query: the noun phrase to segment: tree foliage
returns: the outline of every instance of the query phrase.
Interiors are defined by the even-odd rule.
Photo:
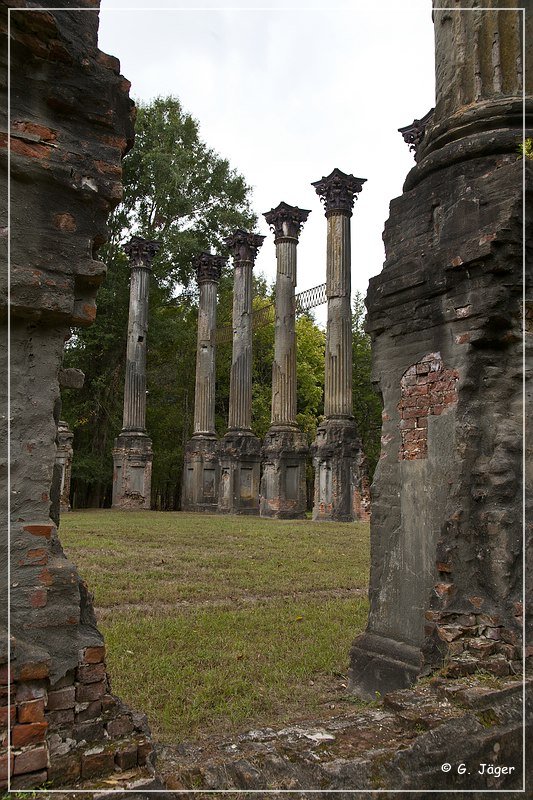
[[[80,368],[87,374],[83,389],[63,392],[63,416],[75,431],[73,473],[74,502],[78,507],[109,505],[111,497],[113,440],[121,430],[129,291],[129,266],[121,246],[134,234],[160,241],[161,246],[152,268],[147,346],[147,430],[153,441],[152,505],[161,509],[179,508],[184,447],[193,430],[197,311],[197,293],[193,267],[194,257],[203,250],[226,253],[223,241],[237,226],[252,230],[256,222],[249,205],[250,191],[243,178],[201,140],[197,122],[184,111],[176,98],[161,98],[138,108],[135,146],[124,162],[124,198],[110,219],[110,239],[101,256],[108,266],[108,275],[99,292],[97,320],[91,328],[76,331],[66,351],[66,365]],[[311,442],[322,403],[323,369],[323,333],[308,316],[298,319],[298,419]],[[261,438],[269,427],[274,327],[273,322],[254,333],[253,388],[253,418],[255,431]],[[227,430],[231,349],[231,342],[217,348],[216,428],[220,436]],[[219,284],[218,325],[231,324],[233,279],[229,264]],[[255,306],[273,303],[272,291],[261,277],[255,277]]]

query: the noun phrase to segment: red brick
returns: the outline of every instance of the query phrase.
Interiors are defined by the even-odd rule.
[[[45,586],[50,586],[53,584],[54,580],[53,576],[49,569],[45,567],[39,574],[38,578],[40,582]]]
[[[14,775],[18,775],[36,771],[46,769],[48,759],[46,747],[41,747],[30,750],[28,750],[15,756],[14,769]]]
[[[32,525],[24,526],[24,530],[35,536],[42,536],[50,540],[53,529],[56,527],[52,524],[46,524],[44,525]]]
[[[15,704],[15,686],[12,684],[8,686],[0,686],[0,706],[4,706],[8,704],[8,701],[11,697],[11,704]]]
[[[73,751],[62,756],[54,756],[51,762],[49,773],[49,780],[61,779],[62,785],[71,785],[80,778],[81,770],[81,757],[78,752]]]
[[[50,729],[55,729],[73,726],[75,718],[73,708],[69,709],[61,710],[51,712],[46,715],[46,718],[49,724]]]
[[[81,708],[76,715],[76,722],[83,722],[94,719],[100,716],[102,712],[102,703],[99,699],[89,704],[87,708]]]
[[[60,214],[56,214],[53,219],[53,223],[55,227],[62,231],[73,232],[77,230],[77,225],[74,217],[70,213],[66,212]]]
[[[86,779],[114,772],[114,753],[111,751],[104,751],[99,753],[83,754],[81,764],[81,775],[82,779]]]
[[[27,724],[16,724],[12,730],[12,744],[15,749],[25,747],[31,744],[39,744],[44,742],[48,726],[48,722],[36,722]]]
[[[47,602],[47,592],[46,588],[39,587],[32,592],[30,596],[30,605],[34,608],[41,608],[45,606]]]
[[[111,738],[126,736],[133,731],[133,723],[130,716],[124,715],[110,721],[107,725],[107,732]]]
[[[9,684],[7,682],[13,683],[13,674],[10,676],[8,676],[8,664],[5,664],[0,667],[0,684],[5,685]]]
[[[149,759],[149,757],[153,750],[153,746],[151,742],[147,741],[139,742],[138,749],[138,753],[137,757],[139,766],[145,765]]]
[[[102,698],[106,690],[105,682],[101,682],[88,684],[82,684],[77,687],[76,694],[76,700],[78,703],[87,702],[92,702]]]
[[[46,698],[47,695],[45,682],[40,682],[19,684],[17,687],[16,697],[17,703],[23,702],[36,699]]]
[[[117,700],[114,696],[109,694],[105,694],[102,698],[102,710],[105,712],[109,711],[114,708],[117,704]]]
[[[0,728],[7,728],[8,724],[8,706],[0,706]],[[9,719],[12,726],[15,722],[16,716],[16,709],[15,705],[11,705],[9,713]]]
[[[131,769],[137,765],[137,745],[134,744],[125,749],[123,749],[116,753],[115,760],[116,765],[122,770]]]
[[[20,120],[14,120],[11,124],[12,131],[29,134],[31,136],[36,136],[45,141],[53,141],[57,139],[57,131],[32,122]]]
[[[14,757],[13,753],[10,754],[9,761],[7,752],[3,752],[5,753],[0,754],[0,781],[7,781],[8,775],[8,764],[9,766],[9,775],[13,774]]]
[[[93,664],[103,662],[105,659],[105,646],[100,646],[88,647],[81,651],[80,652],[80,662],[83,664]]]
[[[78,680],[82,683],[87,684],[102,681],[105,676],[105,665],[101,663],[93,664],[81,665],[78,667],[77,674]]]
[[[44,721],[44,714],[45,704],[44,697],[40,699],[23,702],[17,708],[17,717],[19,723],[32,723]]]
[[[50,661],[42,661],[38,662],[31,662],[15,668],[15,677],[18,682],[33,681],[41,680],[48,677],[50,670]]]
[[[447,583],[439,583],[435,585],[434,589],[436,593],[439,597],[445,597],[451,595],[454,589],[454,585]]]
[[[48,697],[48,702],[47,707],[48,711],[54,711],[72,708],[74,708],[76,700],[76,691],[74,686],[70,686],[58,690],[49,692]]]
[[[47,770],[41,770],[41,771],[20,775],[11,779],[11,790],[28,789],[33,789],[36,787],[40,786],[48,780],[48,774]]]

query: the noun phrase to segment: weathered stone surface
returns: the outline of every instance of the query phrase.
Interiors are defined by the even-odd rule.
[[[360,465],[362,461],[361,444],[358,438],[353,412],[352,381],[351,253],[350,220],[355,199],[365,181],[335,169],[330,175],[312,184],[325,204],[327,223],[326,288],[328,302],[328,315],[326,341],[324,410],[326,419],[318,428],[316,439],[311,448],[315,472],[313,519],[323,521],[352,521],[360,516],[360,504],[356,504],[356,498],[361,496],[361,482]]]
[[[501,638],[520,641],[520,617],[515,610],[522,594],[522,496],[522,187],[523,163],[516,153],[522,132],[513,113],[514,91],[524,58],[501,61],[503,88],[457,108],[458,97],[467,98],[468,76],[454,73],[464,29],[476,21],[478,55],[464,52],[465,65],[497,53],[481,31],[494,23],[495,13],[450,10],[436,13],[438,106],[418,150],[418,162],[406,179],[403,196],[392,201],[384,235],[387,258],[382,273],[369,283],[367,328],[373,340],[373,379],[384,401],[382,448],[372,490],[370,613],[367,632],[354,643],[351,659],[351,680],[354,691],[368,696],[410,683],[417,674],[445,666],[449,676],[458,677],[480,668],[509,675],[515,656]],[[533,171],[530,161],[526,165],[526,243],[532,236],[531,198]],[[514,26],[519,12],[509,11],[501,21],[501,41]],[[530,100],[526,104],[526,135],[533,134]],[[531,262],[529,246],[526,252],[526,270],[529,281]],[[486,615],[499,618],[495,625],[482,624]],[[441,76],[455,74],[448,84]]]
[[[286,518],[303,518],[306,510],[306,492],[305,475],[308,452],[307,443],[296,422],[296,343],[295,320],[295,289],[297,278],[297,244],[302,227],[311,212],[282,203],[263,215],[274,233],[277,262],[274,359],[272,371],[272,393],[271,426],[265,437],[262,451],[263,469],[260,492],[260,513],[261,517]]]
[[[200,293],[198,315],[197,352],[193,436],[186,445],[182,495],[182,509],[190,511],[216,511],[218,500],[219,472],[215,426],[215,343],[217,296],[217,289],[225,259],[219,256],[208,253],[201,253],[196,262],[197,276]]]
[[[346,800],[356,791],[358,797],[371,800],[376,790],[398,791],[439,789],[443,798],[469,797],[472,790],[481,791],[480,797],[488,799],[491,795],[482,790],[507,790],[510,796],[518,800],[522,779],[522,683],[516,680],[496,691],[477,686],[478,694],[465,709],[463,694],[473,689],[466,684],[458,686],[457,696],[442,698],[439,684],[399,692],[386,696],[383,706],[325,719],[299,723],[277,731],[270,728],[250,731],[230,741],[210,743],[209,751],[183,743],[179,748],[163,747],[160,764],[167,786],[175,788],[261,790],[291,790],[301,792],[302,797],[326,797],[328,791],[335,790]],[[526,734],[527,756],[531,756],[531,701],[529,697]],[[446,762],[452,766],[448,773],[441,768]],[[503,766],[514,768],[508,772],[497,771]],[[466,773],[458,771],[460,764],[466,764]]]
[[[146,433],[146,362],[148,319],[148,303],[151,262],[159,247],[158,243],[135,236],[125,245],[124,249],[130,260],[131,275],[123,415],[123,426],[113,448],[113,492],[112,507],[124,510],[150,509],[151,493],[152,449],[150,440]]]
[[[259,508],[260,470],[261,466],[261,441],[250,432],[244,431],[228,431],[220,441],[217,449],[219,469],[218,513],[253,514],[259,514]]]
[[[60,474],[59,483],[59,495],[60,513],[66,513],[71,510],[70,503],[70,492],[73,452],[73,444],[74,435],[66,421],[60,420],[57,433],[57,445],[55,465],[59,470]]]
[[[218,512],[225,513],[259,514],[260,447],[260,442],[251,431],[252,410],[252,270],[258,250],[265,237],[238,229],[226,241],[234,260],[233,321],[233,337],[228,426],[229,430],[219,444],[218,453],[220,482],[218,489]]]
[[[108,214],[121,198],[121,159],[133,139],[133,105],[128,97],[129,84],[120,74],[118,61],[97,49],[98,2],[81,0],[82,12],[73,11],[66,2],[55,3],[57,10],[38,9],[26,1],[11,5],[11,131],[7,131],[5,101],[0,106],[3,130],[0,145],[4,153],[9,139],[11,147],[11,487],[11,680],[13,685],[11,715],[14,788],[38,787],[50,779],[67,781],[78,776],[83,754],[91,743],[80,742],[68,766],[54,763],[57,756],[72,747],[82,730],[75,718],[75,697],[78,685],[74,674],[85,653],[97,652],[102,663],[103,649],[88,589],[64,554],[51,513],[51,488],[56,450],[60,384],[79,382],[80,375],[61,369],[63,350],[72,326],[90,324],[95,317],[95,295],[106,266],[97,260],[97,250],[106,239]],[[0,602],[6,607],[7,540],[3,537],[0,552]],[[7,34],[5,13],[1,21],[3,47],[0,57],[5,70]],[[0,652],[3,673],[7,669],[7,647],[4,632]],[[0,720],[2,747],[7,745],[7,712]],[[108,721],[127,712],[118,703]],[[4,281],[2,313],[5,321],[7,310]],[[3,234],[0,243],[5,256],[7,238]],[[114,770],[114,746],[109,767]],[[6,372],[5,346],[1,354]],[[105,739],[102,724],[98,738]],[[5,218],[0,226],[7,233]]]

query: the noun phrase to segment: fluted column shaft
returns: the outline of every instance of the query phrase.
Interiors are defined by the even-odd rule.
[[[513,5],[505,0],[487,0],[483,4],[483,9],[476,8],[477,3],[470,0],[457,4],[452,0],[439,0],[433,12],[435,27],[436,95],[435,120],[444,118],[475,102],[490,100],[501,100],[503,95],[521,97],[524,80],[524,55],[522,51],[522,25],[525,15],[508,8]],[[533,22],[526,11],[526,48],[531,56],[532,49]],[[526,86],[526,91],[531,91],[532,85]]]
[[[216,324],[217,290],[218,281],[212,280],[200,281],[200,290],[198,320],[196,375],[194,415],[194,434],[215,434],[215,336]]]
[[[296,343],[295,320],[295,301],[297,242],[296,238],[276,239],[277,272],[275,314],[275,347],[272,377],[272,400],[271,419],[272,425],[296,425]]]
[[[352,415],[352,336],[351,313],[351,262],[350,215],[341,211],[327,213],[327,256],[326,289],[328,301],[328,311],[325,360],[325,405],[324,412],[326,417],[346,417]]]
[[[145,265],[140,260],[133,263],[131,269],[129,315],[127,341],[125,384],[123,414],[123,430],[145,431],[146,423],[146,349],[148,322],[148,308],[150,267]]]
[[[232,235],[226,239],[226,244],[232,253],[234,260],[233,327],[232,365],[230,378],[229,431],[251,432],[252,398],[252,270],[258,250],[261,246],[265,237],[242,229],[236,229]]]

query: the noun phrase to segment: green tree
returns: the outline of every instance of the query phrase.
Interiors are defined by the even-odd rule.
[[[110,219],[110,239],[101,254],[108,267],[108,277],[98,293],[98,315],[92,328],[76,330],[65,355],[66,365],[81,368],[87,376],[83,390],[64,392],[63,414],[75,431],[73,474],[74,501],[80,506],[109,504],[112,479],[112,445],[121,427],[129,290],[129,268],[122,247],[133,233],[162,243],[152,270],[148,340],[148,391],[147,426],[154,444],[153,490],[156,507],[169,508],[176,506],[183,459],[183,445],[190,434],[194,399],[194,374],[197,289],[193,276],[194,257],[202,250],[225,252],[223,240],[237,227],[254,228],[256,217],[250,210],[249,189],[243,177],[201,139],[197,121],[183,110],[178,99],[169,97],[138,105],[135,146],[124,160],[124,198]],[[221,291],[227,298],[229,276],[222,276]]]
[[[371,345],[370,338],[364,331],[365,310],[363,296],[357,291],[354,299],[352,320],[353,332],[352,354],[353,358],[353,402],[354,414],[367,462],[369,476],[371,480],[380,454],[381,418],[382,407],[380,398],[372,386],[371,379]]]

